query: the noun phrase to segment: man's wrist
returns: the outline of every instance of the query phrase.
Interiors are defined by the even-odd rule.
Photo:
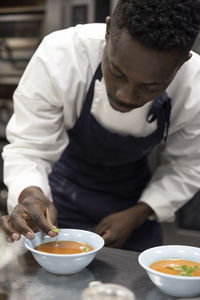
[[[144,215],[146,218],[147,218],[154,214],[154,212],[152,208],[147,204],[143,202],[141,202],[136,205],[141,211]]]
[[[129,212],[132,214],[133,218],[133,224],[134,222],[135,216],[139,222],[138,221],[138,226],[141,226],[150,216],[154,214],[153,210],[152,209],[148,204],[141,202],[133,206],[134,207],[129,208]]]

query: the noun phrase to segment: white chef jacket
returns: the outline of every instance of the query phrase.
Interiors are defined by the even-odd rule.
[[[14,113],[8,124],[6,134],[10,144],[4,147],[3,153],[4,163],[4,180],[8,188],[8,207],[9,213],[17,203],[20,192],[25,188],[31,185],[39,186],[51,200],[51,194],[48,179],[52,166],[59,158],[69,142],[67,130],[73,127],[77,119],[80,115],[84,100],[94,73],[101,60],[105,42],[105,24],[86,24],[55,32],[45,37],[30,61],[24,73],[14,94]],[[172,101],[171,119],[167,143],[161,146],[160,163],[148,185],[143,192],[139,201],[146,203],[153,209],[158,221],[165,221],[173,218],[175,211],[183,205],[198,191],[200,182],[200,56],[194,52],[192,58],[181,67],[173,81],[166,90]],[[104,80],[95,82],[94,98],[92,103],[91,112],[99,123],[108,130],[124,135],[145,136],[154,131],[157,126],[157,120],[149,124],[146,119],[151,103],[127,113],[121,113],[113,109],[108,102]]]

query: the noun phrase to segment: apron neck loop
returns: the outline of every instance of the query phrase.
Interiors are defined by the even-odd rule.
[[[94,91],[95,81],[97,80],[101,81],[103,75],[102,74],[101,66],[101,62],[100,62],[94,74],[88,90],[86,99],[85,103],[83,107],[82,114],[84,115],[88,113],[90,111],[94,95]]]
[[[164,142],[166,142],[168,134],[170,122],[171,104],[171,100],[166,92],[165,91],[162,95],[155,99],[147,116],[147,122],[151,123],[156,120],[158,120],[159,117],[161,117],[165,118],[164,125],[164,131],[163,136]],[[161,109],[163,109],[164,113],[161,114]]]

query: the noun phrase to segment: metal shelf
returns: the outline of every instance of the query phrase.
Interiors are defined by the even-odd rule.
[[[21,14],[26,13],[36,13],[40,12],[44,13],[45,9],[45,5],[41,5],[35,6],[36,5],[32,6],[34,5],[30,6],[26,6],[14,7],[0,7],[0,14],[10,14],[23,13]]]

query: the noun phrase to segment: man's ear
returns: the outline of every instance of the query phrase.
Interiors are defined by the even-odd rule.
[[[186,57],[184,62],[187,62],[190,58],[191,60],[192,54],[190,51]]]
[[[185,63],[189,60],[191,59],[192,55],[191,51],[190,53],[189,51],[182,59],[182,61],[179,68]]]
[[[110,17],[108,17],[110,16],[106,17],[106,33],[105,37],[106,41],[109,39],[110,33]]]

